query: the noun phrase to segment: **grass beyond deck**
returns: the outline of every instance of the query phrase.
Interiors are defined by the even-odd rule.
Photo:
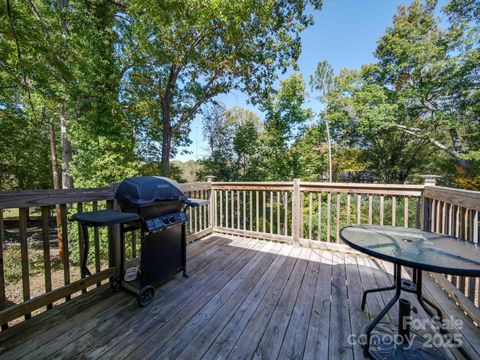
[[[158,289],[154,301],[148,307],[138,308],[135,297],[124,291],[115,292],[107,287],[100,288],[5,331],[0,334],[0,359],[30,359],[100,359],[248,359],[252,358],[273,359],[363,359],[360,346],[347,343],[349,334],[360,334],[363,327],[384,305],[392,296],[391,292],[377,293],[369,296],[365,313],[360,310],[361,296],[363,289],[391,284],[393,267],[364,256],[304,248],[292,245],[243,238],[214,235],[188,246],[188,279],[179,276]],[[464,320],[462,331],[467,350],[478,357],[480,332],[433,283],[427,281],[427,295],[441,305],[447,314]],[[396,322],[398,309],[394,308],[387,319]],[[418,318],[426,316],[419,310]]]

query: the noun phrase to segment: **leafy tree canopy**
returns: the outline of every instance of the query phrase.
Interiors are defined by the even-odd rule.
[[[404,181],[415,167],[419,170],[418,159],[423,158],[428,148],[448,154],[466,176],[471,177],[478,173],[479,99],[479,63],[478,30],[474,30],[476,4],[460,10],[458,3],[451,2],[444,11],[452,22],[448,28],[442,28],[435,14],[436,1],[414,1],[411,5],[399,7],[393,23],[380,40],[375,53],[377,63],[364,65],[360,71],[344,70],[335,78],[333,88],[327,95],[327,118],[331,120],[336,128],[337,141],[345,141],[370,151],[371,166],[383,173],[381,177],[387,181]]]
[[[123,64],[125,84],[123,97],[127,100],[130,107],[135,107],[139,116],[149,123],[149,129],[162,143],[161,153],[163,174],[168,176],[170,156],[174,153],[175,144],[186,144],[190,122],[206,103],[211,102],[214,97],[234,89],[240,89],[251,96],[252,101],[257,102],[266,97],[278,73],[284,71],[290,66],[296,66],[296,61],[300,53],[300,32],[313,22],[311,15],[305,15],[306,5],[312,5],[316,10],[321,7],[321,0],[299,1],[226,1],[212,0],[199,2],[195,0],[177,1],[136,0],[131,2],[126,11],[127,17],[122,28],[124,44],[121,48],[124,56]]]
[[[204,180],[207,175],[215,175],[217,181],[249,181],[258,179],[261,175],[260,163],[259,165],[261,144],[260,139],[262,129],[259,117],[254,113],[248,110],[241,108],[226,109],[222,104],[216,104],[207,111],[204,118],[204,131],[209,143],[210,151],[209,157],[202,162],[203,168],[197,175],[199,180]]]

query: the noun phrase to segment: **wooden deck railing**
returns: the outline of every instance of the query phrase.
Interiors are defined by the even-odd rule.
[[[446,234],[478,243],[479,239],[479,227],[480,193],[478,192],[433,186],[425,186],[424,195],[424,204],[423,221],[425,230]],[[480,314],[478,310],[480,307],[480,278],[457,276],[444,276],[437,274],[432,274],[433,277],[466,312],[480,325]]]
[[[249,183],[213,183],[214,198],[213,205],[215,216],[215,231],[237,234],[243,234],[281,241],[305,243],[340,243],[339,232],[343,226],[353,224],[382,224],[412,226],[420,226],[421,198],[424,185],[394,185],[335,183],[309,183],[296,180],[292,182]]]
[[[118,244],[118,226],[107,229],[95,229],[90,237],[92,257],[88,263],[93,275],[86,278],[80,271],[80,248],[83,244],[78,240],[80,230],[78,224],[69,220],[71,213],[116,207],[113,187],[99,189],[43,190],[0,192],[0,280],[0,323],[3,329],[8,328],[8,323],[22,317],[28,319],[34,314],[50,308],[55,304],[70,300],[72,296],[104,284],[117,270],[119,261]],[[209,233],[212,229],[207,205],[189,211],[190,221],[187,228],[188,240],[192,241]],[[203,183],[182,184],[184,190],[189,197],[209,199],[212,184]],[[138,233],[132,232],[126,240],[129,258],[137,257]],[[59,257],[57,231],[63,240],[63,257]],[[55,214],[58,206],[60,223],[56,222]],[[12,300],[12,294],[17,296]]]
[[[478,214],[480,207],[480,193],[422,185],[395,185],[339,183],[314,183],[295,180],[291,182],[252,182],[232,183],[212,182],[181,184],[187,196],[210,200],[208,205],[188,210],[190,220],[187,226],[189,242],[214,232],[225,233],[334,249],[345,249],[339,238],[340,228],[350,224],[379,224],[423,228],[478,242]],[[21,317],[27,317],[104,283],[118,270],[118,229],[94,231],[92,238],[92,255],[88,266],[95,270],[93,276],[84,278],[79,270],[78,224],[69,222],[69,213],[114,207],[113,188],[97,189],[0,192],[0,239],[5,245],[0,253],[0,310],[0,323],[3,327]],[[475,321],[479,322],[479,279],[440,276],[434,278]],[[61,226],[59,230],[64,240],[65,245],[63,261],[59,261],[56,239],[56,223],[54,214],[57,205],[60,211]],[[126,240],[130,259],[137,256],[138,234],[132,233]],[[21,293],[14,303],[9,303],[8,295],[20,289]],[[19,261],[18,276],[12,276],[10,267]]]
[[[339,183],[315,183],[296,180],[292,182],[235,183],[212,183],[213,194],[212,205],[214,215],[214,232],[243,235],[278,241],[293,242],[311,246],[345,249],[345,245],[340,244],[339,232],[342,227],[352,224],[375,224],[421,228],[430,231],[448,234],[464,239],[478,242],[480,199],[480,193],[434,186]],[[431,274],[437,283],[451,296],[476,323],[480,324],[480,306],[479,302],[480,290],[479,278],[447,277],[437,274]]]

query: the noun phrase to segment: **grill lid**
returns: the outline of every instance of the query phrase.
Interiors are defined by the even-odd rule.
[[[135,206],[145,206],[150,205],[156,202],[165,201],[180,201],[185,202],[187,198],[179,186],[177,182],[168,178],[152,176],[138,176],[140,177],[127,178],[120,183],[116,191],[115,196],[116,199],[127,202]]]

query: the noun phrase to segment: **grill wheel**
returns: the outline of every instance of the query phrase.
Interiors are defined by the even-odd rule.
[[[110,284],[110,288],[111,288],[115,291],[119,291],[121,288],[121,281],[120,277],[117,277],[113,279]]]
[[[138,304],[142,307],[149,305],[153,299],[153,298],[155,294],[155,289],[151,286],[146,286],[141,289],[137,299]]]

